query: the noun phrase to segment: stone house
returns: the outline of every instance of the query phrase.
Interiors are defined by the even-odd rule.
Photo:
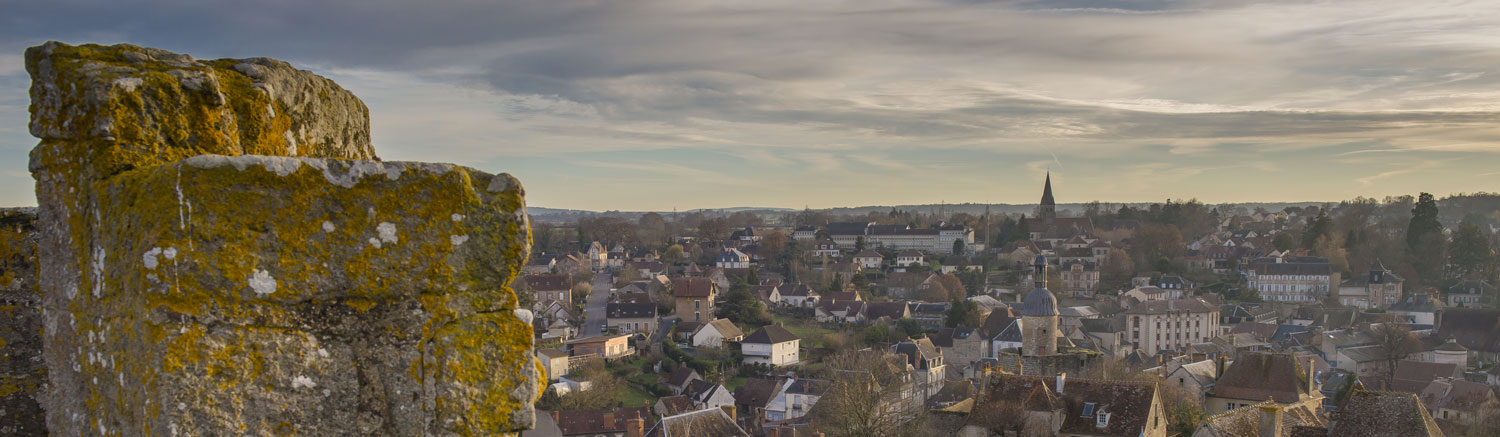
[[[673,296],[675,303],[675,313],[679,320],[686,321],[702,322],[713,318],[715,305],[719,290],[718,285],[706,278],[681,278],[673,282]]]

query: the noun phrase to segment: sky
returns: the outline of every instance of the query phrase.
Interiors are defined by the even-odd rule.
[[[346,0],[266,2],[6,0],[0,11],[0,205],[34,205],[34,182],[27,171],[27,154],[37,141],[26,132],[29,79],[21,56],[25,48],[51,40],[73,43],[129,43],[187,53],[199,59],[264,56],[282,59],[337,81],[370,106],[374,147],[384,160],[445,161],[518,176],[532,206],[596,210],[660,210],[754,206],[790,208],[939,203],[1036,203],[1045,172],[1052,172],[1058,202],[1137,202],[1195,198],[1208,202],[1323,201],[1429,192],[1440,194],[1500,190],[1500,2],[1152,0],[1144,1],[676,0],[642,1],[436,1]]]

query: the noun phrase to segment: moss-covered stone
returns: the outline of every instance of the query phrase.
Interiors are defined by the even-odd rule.
[[[529,428],[540,376],[531,353],[531,328],[516,315],[518,298],[507,286],[524,263],[530,240],[521,185],[513,178],[450,165],[329,159],[370,157],[365,106],[331,82],[270,59],[197,62],[186,56],[131,46],[73,46],[51,43],[27,51],[27,66],[33,77],[32,132],[43,140],[32,153],[31,169],[38,182],[40,270],[46,362],[51,370],[46,399],[48,428],[61,435],[282,434],[492,435]]]
[[[45,435],[46,431],[41,406],[36,397],[46,379],[46,369],[42,362],[41,301],[37,284],[37,265],[35,230],[36,213],[34,209],[0,209],[0,435],[14,436]]]

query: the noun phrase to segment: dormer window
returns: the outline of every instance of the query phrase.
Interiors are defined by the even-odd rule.
[[[1094,414],[1096,406],[1096,403],[1092,402],[1085,402],[1083,408],[1081,417],[1092,417]]]
[[[1100,411],[1096,417],[1096,428],[1104,428],[1108,426],[1109,420],[1112,413]]]

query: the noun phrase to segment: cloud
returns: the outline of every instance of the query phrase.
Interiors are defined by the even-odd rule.
[[[994,181],[997,170],[1039,174],[1036,162],[1074,165],[1073,183],[1112,187],[1111,175],[1142,174],[1153,179],[1124,183],[1145,198],[1166,198],[1176,187],[1162,181],[1232,170],[1295,171],[1297,162],[1402,153],[1421,160],[1452,153],[1493,160],[1500,148],[1500,40],[1489,17],[1500,16],[1500,4],[1383,0],[1334,2],[1170,0],[944,1],[913,0],[808,2],[791,0],[733,3],[666,0],[656,2],[455,0],[435,3],[340,0],[243,5],[224,1],[166,2],[56,0],[6,3],[0,12],[0,85],[25,87],[17,55],[24,46],[52,39],[74,42],[128,42],[190,53],[199,58],[262,56],[279,57],[334,78],[370,103],[375,139],[383,157],[503,165],[511,158],[541,159],[558,166],[590,154],[631,153],[635,164],[674,163],[685,150],[741,160],[759,169],[742,175],[720,167],[701,177],[731,177],[759,183],[795,169],[836,175],[793,194],[817,199],[839,184],[874,175],[917,175],[940,168],[952,180]],[[1339,185],[1371,176],[1357,173],[1303,173],[1310,184]],[[25,100],[0,100],[0,114],[24,114]],[[25,133],[24,120],[5,120],[0,132]],[[976,182],[970,197],[1002,196]],[[0,155],[11,166],[24,166],[24,153]],[[5,138],[0,150],[24,150],[23,141]],[[587,189],[561,178],[547,181],[577,190]],[[820,203],[799,197],[786,204]]]

